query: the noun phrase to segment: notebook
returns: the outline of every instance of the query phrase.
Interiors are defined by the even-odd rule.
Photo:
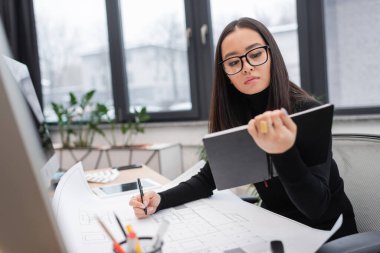
[[[221,190],[236,187],[247,184],[260,182],[269,179],[273,176],[269,162],[269,157],[263,150],[258,147],[253,139],[249,134],[247,130],[247,125],[237,127],[205,135],[203,141],[207,156],[217,189]],[[331,103],[319,106],[290,115],[290,116],[297,125],[297,130],[296,145],[299,149],[301,155],[305,155],[310,158],[307,165],[312,166],[326,161],[329,148],[334,107]]]

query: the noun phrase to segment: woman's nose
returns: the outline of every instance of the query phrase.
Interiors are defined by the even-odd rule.
[[[252,71],[254,67],[248,63],[247,59],[246,57],[242,59],[243,69],[244,72]]]

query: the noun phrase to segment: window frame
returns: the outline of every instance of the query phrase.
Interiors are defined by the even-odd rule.
[[[156,112],[149,112],[152,122],[203,120],[207,120],[208,116],[212,89],[212,77],[214,60],[211,12],[210,0],[184,0],[186,28],[191,30],[191,35],[188,39],[188,63],[192,109],[188,111]],[[325,29],[324,17],[324,0],[308,1],[296,0],[298,29],[301,87],[324,103],[329,102]],[[134,114],[129,112],[128,80],[125,57],[120,0],[105,0],[110,58],[112,90],[115,110],[115,119],[119,122],[126,122],[134,118]],[[367,107],[335,108],[335,114],[340,115],[380,114],[380,106]],[[200,31],[202,25],[207,25],[208,31],[206,44],[201,44]],[[42,92],[42,84],[36,84],[36,93]]]
[[[330,102],[329,99],[327,63],[327,57],[325,29],[325,13],[324,0],[307,1],[301,0],[297,0],[297,11],[300,57],[301,87],[324,103]],[[343,107],[335,108],[335,115],[355,115],[376,114],[380,114],[380,106],[364,106],[362,107]]]
[[[186,28],[191,30],[191,35],[188,39],[188,62],[190,86],[190,93],[192,106],[191,110],[182,111],[156,112],[148,112],[151,118],[150,121],[154,122],[190,120],[207,120],[208,115],[209,99],[211,92],[212,52],[212,36],[208,36],[207,42],[204,46],[200,42],[199,34],[197,32],[204,23],[210,26],[211,20],[208,14],[210,11],[209,1],[198,1],[184,0],[185,8]],[[125,122],[133,118],[134,114],[129,112],[128,80],[124,48],[122,21],[120,6],[120,0],[106,0],[107,20],[108,24],[110,57],[113,93],[116,118],[118,122]],[[208,33],[212,34],[210,27]]]

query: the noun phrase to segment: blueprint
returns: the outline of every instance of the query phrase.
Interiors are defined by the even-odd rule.
[[[331,231],[318,230],[304,225],[251,204],[245,202],[229,191],[215,191],[212,197],[192,202],[172,208],[162,210],[147,218],[139,220],[135,217],[132,209],[128,204],[131,195],[125,195],[103,199],[94,194],[86,182],[81,164],[77,164],[64,175],[58,186],[53,199],[53,206],[59,226],[69,252],[112,252],[112,243],[95,220],[96,215],[107,225],[119,242],[125,239],[118,226],[114,217],[115,212],[123,225],[131,224],[138,236],[154,236],[162,219],[169,221],[170,225],[164,237],[163,252],[226,252],[230,253],[247,252],[270,252],[270,240],[281,240],[284,245],[285,252],[314,252],[342,225],[342,215],[337,221]],[[204,163],[200,162],[179,177],[157,191],[169,188],[197,173]]]

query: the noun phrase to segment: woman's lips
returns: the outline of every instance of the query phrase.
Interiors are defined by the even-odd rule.
[[[245,84],[251,84],[256,82],[261,78],[257,77],[250,77],[246,79],[244,83]]]

